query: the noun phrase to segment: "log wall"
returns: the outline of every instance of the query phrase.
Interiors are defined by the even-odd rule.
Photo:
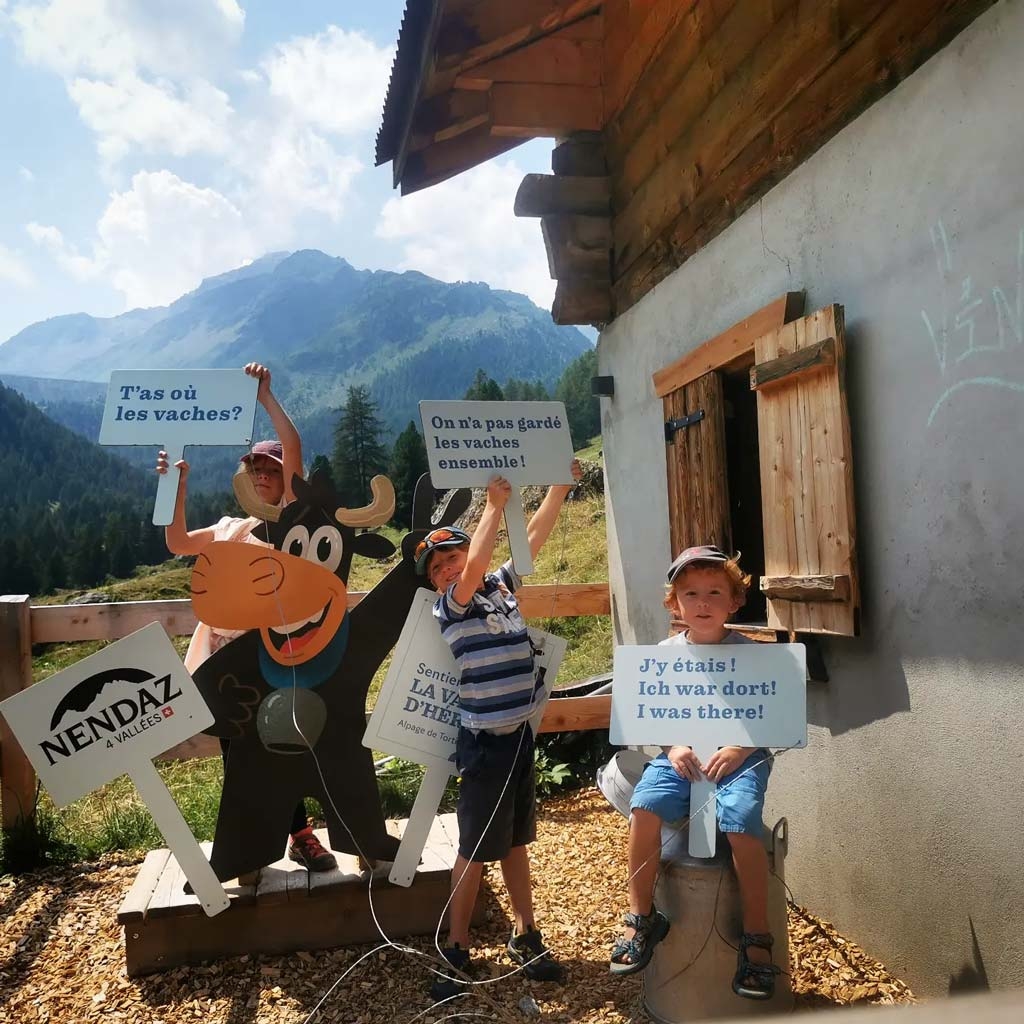
[[[621,314],[873,101],[892,88],[990,6],[993,0],[647,0],[604,0],[605,149],[611,183],[612,237],[612,284],[615,315]]]

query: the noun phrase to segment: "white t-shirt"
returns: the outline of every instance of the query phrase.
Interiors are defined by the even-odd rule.
[[[684,631],[667,638],[659,642],[659,646],[693,645],[689,638],[688,631]],[[757,642],[733,630],[729,630],[724,638],[717,643],[724,644],[751,644]]]

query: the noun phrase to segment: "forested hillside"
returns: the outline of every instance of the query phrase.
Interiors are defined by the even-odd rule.
[[[151,524],[156,479],[56,423],[14,391],[0,384],[0,477],[5,482],[0,494],[0,592],[39,594],[63,585],[95,586],[109,574],[127,577],[138,564],[159,562],[168,557],[161,530]],[[229,505],[228,495],[196,495],[190,506],[196,525],[216,520]]]

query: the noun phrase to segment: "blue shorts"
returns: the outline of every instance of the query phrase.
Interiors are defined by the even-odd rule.
[[[745,833],[758,836],[762,834],[762,817],[765,794],[771,768],[766,749],[757,749],[735,771],[718,782],[716,804],[718,827],[722,833]],[[642,809],[655,814],[666,823],[675,823],[689,816],[690,782],[679,775],[664,753],[647,764],[634,790],[630,806],[631,810]]]

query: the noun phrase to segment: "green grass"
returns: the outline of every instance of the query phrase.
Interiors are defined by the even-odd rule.
[[[595,437],[590,439],[587,445],[575,452],[576,457],[583,460],[594,461],[602,461],[603,457],[603,448],[601,434]]]
[[[41,864],[68,863],[91,859],[115,850],[139,853],[164,845],[161,835],[129,777],[121,776],[84,798],[58,810],[45,792],[40,790],[34,827],[24,827],[12,837],[6,837],[0,853],[0,871],[16,871]],[[157,768],[194,835],[201,841],[212,839],[218,812],[223,769],[219,757],[181,762],[157,762]]]
[[[129,779],[123,776],[64,809],[56,809],[45,792],[40,794],[34,829],[8,837],[0,852],[0,870],[20,870],[30,865],[87,860],[116,849],[138,853],[163,844],[160,834]],[[607,564],[604,502],[600,497],[568,502],[557,525],[537,560],[529,583],[560,585],[607,580]],[[223,777],[219,758],[156,764],[194,834],[201,841],[213,838]],[[538,618],[532,624],[570,640],[557,682],[558,686],[611,669],[612,653],[611,621],[609,615],[572,618]],[[138,568],[130,580],[109,582],[101,588],[113,602],[187,598],[190,568],[173,559],[159,566]],[[407,815],[424,772],[420,766],[398,760],[391,763],[380,781],[382,801],[389,817]],[[41,645],[34,650],[33,680],[38,682],[106,646],[104,641]],[[557,789],[560,763],[581,760],[579,751],[560,752],[557,738],[545,737],[540,776],[547,790]],[[355,558],[350,579],[350,590],[368,590],[394,566],[397,556],[383,564]],[[376,675],[369,691],[371,707],[391,661],[389,656]],[[61,603],[82,592],[66,591],[37,603]],[[495,561],[507,557],[507,540],[501,535]],[[454,807],[454,787],[450,787],[441,809]],[[179,653],[184,654],[189,637],[174,639]],[[387,531],[397,545],[403,533]]]

